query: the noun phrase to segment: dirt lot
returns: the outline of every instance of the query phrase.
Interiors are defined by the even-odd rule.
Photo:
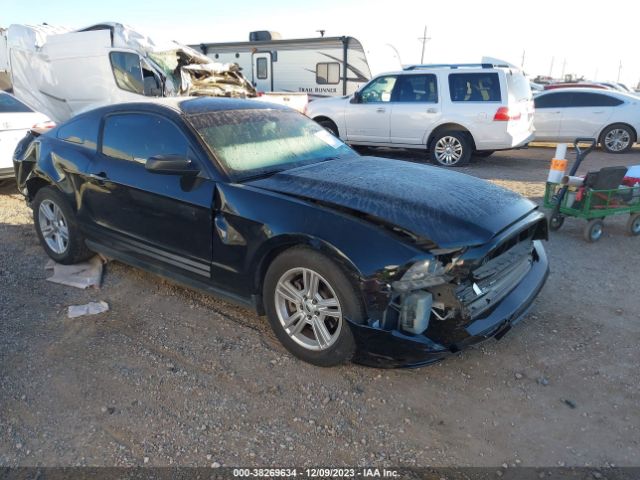
[[[175,286],[152,275],[115,262],[108,264],[101,290],[83,291],[46,282],[46,258],[33,230],[30,212],[12,186],[3,186],[0,193],[0,465],[229,465],[254,466],[281,465],[475,466],[640,465],[640,375],[638,367],[640,359],[640,239],[624,235],[626,217],[606,222],[606,235],[597,245],[582,242],[582,222],[570,219],[548,244],[552,273],[531,314],[499,342],[493,340],[435,366],[412,370],[379,370],[353,365],[330,369],[315,368],[291,357],[277,342],[263,319],[241,308]],[[536,148],[522,151],[497,153],[462,170],[516,190],[540,202],[552,149]],[[106,299],[112,311],[98,316],[67,320],[66,306]],[[640,149],[623,156],[593,153],[586,165],[640,164]],[[411,153],[376,152],[383,155],[412,160]]]

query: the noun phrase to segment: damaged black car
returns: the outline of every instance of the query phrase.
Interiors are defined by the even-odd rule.
[[[548,277],[548,262],[541,240],[547,239],[547,222],[536,205],[511,191],[470,176],[420,164],[359,155],[314,122],[288,108],[247,100],[214,98],[174,99],[106,106],[84,113],[40,136],[28,135],[16,148],[14,163],[19,187],[32,207],[36,232],[47,254],[57,262],[74,263],[99,253],[265,313],[277,337],[292,354],[315,365],[330,366],[351,360],[372,366],[417,366],[437,361],[484,339],[503,336],[527,311]]]

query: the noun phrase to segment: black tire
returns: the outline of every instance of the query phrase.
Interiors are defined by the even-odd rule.
[[[363,303],[354,286],[339,266],[326,256],[308,247],[293,247],[279,255],[271,264],[266,273],[263,288],[263,297],[268,320],[275,334],[282,344],[295,356],[309,363],[323,367],[333,366],[350,361],[355,351],[355,342],[347,319],[357,323],[362,322],[366,318]],[[280,280],[285,279],[298,269],[308,269],[318,274],[321,278],[322,286],[326,281],[335,292],[342,314],[339,330],[337,320],[333,327],[334,331],[330,332],[331,323],[328,330],[335,338],[330,346],[319,350],[313,350],[297,342],[285,329],[279,315],[279,301],[276,297],[276,289]],[[307,324],[298,335],[306,335],[312,344],[316,337],[311,325]],[[288,307],[294,306],[293,302],[287,302]],[[312,321],[303,319],[299,322]],[[331,321],[330,317],[323,322]],[[292,330],[296,329],[297,321]],[[303,318],[304,313],[299,309]]]
[[[565,218],[562,214],[554,214],[550,217],[549,222],[549,226],[550,230],[555,231],[559,230],[562,226],[564,222]]]
[[[481,158],[486,158],[491,156],[495,151],[493,150],[479,150],[481,151],[476,151],[474,152],[474,156]]]
[[[332,121],[327,119],[323,119],[318,121],[317,122],[317,123],[328,131],[333,135],[338,138],[339,138],[339,133],[337,125]]]
[[[633,130],[630,126],[623,124],[612,124],[604,129],[600,137],[600,143],[604,151],[608,153],[619,154],[628,152],[632,147],[636,140],[636,136]],[[612,135],[616,135],[616,132],[620,137],[621,143],[614,141],[607,136]]]
[[[460,167],[468,164],[471,158],[472,150],[471,141],[467,133],[459,131],[444,131],[439,133],[432,139],[430,147],[430,158],[434,164],[446,167]],[[446,144],[451,144],[454,149],[460,148],[460,153],[458,159],[446,160],[446,152],[440,154],[441,148],[446,148]],[[448,137],[450,140],[446,141]]]
[[[66,265],[80,262],[86,260],[95,254],[86,247],[83,235],[82,235],[78,228],[75,213],[68,201],[60,191],[53,187],[49,186],[40,189],[35,196],[33,203],[33,216],[35,228],[40,242],[48,256],[57,262]],[[57,252],[52,249],[47,242],[44,237],[40,220],[40,208],[43,202],[48,202],[44,205],[54,205],[61,211],[62,217],[62,221],[66,227],[68,234],[68,239],[64,247],[61,252]]]
[[[583,231],[583,237],[587,242],[594,243],[601,239],[603,235],[604,227],[603,221],[600,219],[593,219],[588,222]]]
[[[628,234],[632,236],[636,236],[640,235],[640,213],[635,213],[637,214],[632,214],[628,220],[626,228]]]

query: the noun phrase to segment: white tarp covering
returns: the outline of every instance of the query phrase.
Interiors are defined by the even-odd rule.
[[[122,24],[110,22],[96,25],[77,31],[46,25],[10,25],[6,37],[14,94],[21,99],[57,122],[61,122],[80,112],[105,104],[140,100],[141,96],[205,95],[242,97],[255,95],[255,88],[242,76],[236,64],[220,64],[188,47],[172,42],[158,46],[148,37]],[[124,67],[115,65],[112,55],[128,55],[130,60]],[[136,82],[127,82],[127,76],[131,76]],[[127,71],[127,66],[138,71]]]

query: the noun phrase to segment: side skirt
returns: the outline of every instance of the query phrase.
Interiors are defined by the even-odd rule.
[[[134,267],[142,269],[182,286],[200,291],[203,293],[215,296],[225,301],[244,307],[250,308],[257,313],[261,315],[263,310],[259,296],[253,296],[249,298],[239,296],[217,288],[206,282],[197,280],[186,276],[153,263],[147,262],[137,257],[97,242],[92,240],[86,239],[86,246],[91,250],[117,260]]]

